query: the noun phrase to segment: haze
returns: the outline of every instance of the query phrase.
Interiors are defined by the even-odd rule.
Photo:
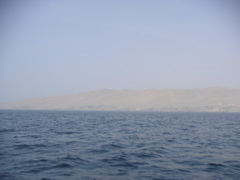
[[[1,27],[0,36],[1,40],[0,45],[1,60],[0,65],[0,102],[18,100],[33,97],[51,96],[103,89],[137,89],[160,88],[201,88],[213,86],[219,86],[231,88],[240,88],[240,75],[239,12],[237,1],[210,1],[204,0],[200,1],[178,0],[127,0],[113,1],[109,0],[75,1],[44,0],[42,1],[14,1],[1,3],[0,18]]]

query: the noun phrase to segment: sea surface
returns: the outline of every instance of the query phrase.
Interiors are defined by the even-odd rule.
[[[2,110],[0,113],[0,179],[5,180],[40,179],[44,180],[61,179],[79,180],[117,179],[164,179],[168,180],[183,179],[197,179],[201,180],[206,179],[220,179],[224,180],[231,179],[240,180],[240,113],[219,113],[167,112],[92,112],[70,111],[18,111]]]

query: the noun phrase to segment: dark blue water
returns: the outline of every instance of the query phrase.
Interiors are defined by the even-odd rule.
[[[219,179],[240,179],[240,113],[177,113],[145,112],[85,112],[63,111],[0,111],[0,179],[81,179],[85,180],[98,179]]]

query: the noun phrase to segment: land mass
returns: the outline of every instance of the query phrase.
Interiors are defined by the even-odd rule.
[[[135,90],[102,90],[86,92],[83,92],[75,94],[66,95],[50,97],[42,97],[32,98],[24,100],[4,103],[0,104],[0,109],[47,110],[88,110],[111,111],[183,111],[206,112],[240,112],[240,89],[233,89],[218,87],[209,87],[211,88],[195,89],[157,89]]]

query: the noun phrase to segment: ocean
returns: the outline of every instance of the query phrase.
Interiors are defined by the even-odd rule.
[[[59,180],[67,179],[74,180],[97,180],[148,179],[152,180],[163,179],[169,180],[186,179],[200,179],[220,179],[224,180],[231,179],[240,180],[240,113],[212,113],[178,112],[117,112],[63,111],[24,111],[0,110],[0,180],[23,180],[27,179],[52,180],[54,179]]]

